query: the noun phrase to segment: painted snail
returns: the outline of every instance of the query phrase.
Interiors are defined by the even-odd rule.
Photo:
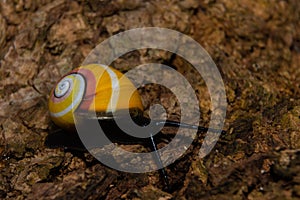
[[[90,64],[73,70],[62,77],[51,92],[49,100],[49,109],[51,118],[56,125],[68,131],[75,131],[75,125],[74,112],[84,113],[83,117],[90,117],[89,112],[96,113],[96,117],[102,127],[103,125],[109,132],[107,135],[112,142],[126,141],[136,143],[148,144],[154,152],[158,149],[155,142],[162,134],[157,134],[153,137],[149,132],[149,138],[136,138],[132,136],[121,134],[122,130],[119,130],[113,119],[116,113],[120,113],[119,116],[122,116],[122,110],[129,110],[134,122],[142,126],[148,124],[150,120],[143,116],[143,107],[141,99],[133,83],[120,72],[117,70],[107,66],[98,64]],[[53,134],[48,136],[46,143],[50,146],[61,146],[73,149],[75,143],[69,134],[65,134],[61,136]],[[192,129],[196,129],[199,131],[207,131],[208,129],[204,127],[180,123],[175,121],[163,120],[157,120],[155,124],[174,127],[182,127]],[[168,182],[165,170],[162,168],[161,172],[167,185]],[[158,164],[162,166],[160,156],[156,154]],[[127,95],[131,95],[129,99]]]
[[[124,77],[122,73],[110,67],[102,65],[93,64],[75,69],[68,73],[60,79],[55,87],[51,92],[49,100],[49,107],[50,115],[55,124],[56,124],[64,129],[73,129],[75,125],[73,113],[78,110],[79,111],[96,112],[99,119],[112,117],[112,113],[127,109],[140,113],[143,109],[142,103],[140,97],[131,81],[128,78]],[[126,97],[133,92],[128,104],[128,102]]]

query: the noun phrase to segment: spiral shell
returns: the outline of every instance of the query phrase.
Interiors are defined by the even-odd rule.
[[[75,123],[74,116],[74,111],[80,111],[102,113],[106,114],[115,112],[124,109],[134,109],[143,110],[141,99],[132,82],[120,72],[108,66],[96,64],[92,64],[84,66],[75,69],[63,76],[58,82],[50,94],[49,103],[49,107],[50,115],[55,124],[65,129],[73,128]]]

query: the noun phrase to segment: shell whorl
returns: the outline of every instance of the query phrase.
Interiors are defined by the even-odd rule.
[[[112,113],[122,109],[128,109],[135,108],[143,111],[143,108],[140,97],[132,82],[119,71],[108,66],[96,64],[91,64],[77,68],[68,73],[59,80],[55,87],[51,92],[49,100],[49,108],[51,119],[59,126],[66,129],[74,127],[74,111],[81,110],[91,112]]]

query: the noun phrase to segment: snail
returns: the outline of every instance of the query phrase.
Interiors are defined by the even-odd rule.
[[[143,110],[141,99],[134,86],[128,78],[124,78],[122,73],[110,67],[102,65],[93,64],[75,69],[63,76],[58,82],[53,90],[51,91],[49,101],[49,109],[51,118],[55,124],[65,129],[73,129],[75,125],[73,114],[75,110],[96,112],[99,118],[102,118],[112,116],[111,113],[125,109],[129,109],[134,110],[139,113]],[[126,98],[132,91],[133,93],[128,103]]]
[[[75,69],[63,76],[57,83],[50,93],[49,102],[49,110],[52,121],[58,126],[65,130],[70,132],[75,130],[75,123],[78,123],[73,114],[77,112],[81,114],[83,118],[89,118],[98,120],[101,126],[106,127],[110,133],[106,134],[111,141],[121,141],[147,144],[156,152],[157,149],[156,142],[162,134],[153,135],[149,133],[149,138],[136,138],[122,133],[114,121],[114,117],[122,117],[123,110],[128,110],[134,122],[141,126],[147,125],[151,120],[143,116],[143,105],[140,96],[133,83],[119,71],[109,66],[97,64],[90,64]],[[57,133],[54,137],[50,135],[47,139],[48,146],[56,146],[52,144],[58,143],[62,146],[72,148],[76,142],[72,142],[72,136],[65,134],[59,139]],[[208,128],[167,120],[155,120],[157,126],[164,125],[162,126],[180,127],[192,129],[196,129],[199,131],[207,131]],[[161,171],[167,185],[167,176],[163,167]],[[158,164],[162,166],[160,155],[156,154]],[[95,113],[91,116],[89,113]]]

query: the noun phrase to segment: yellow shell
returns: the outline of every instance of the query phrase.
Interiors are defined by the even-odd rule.
[[[81,110],[91,112],[112,113],[119,110],[126,109],[136,109],[143,110],[141,99],[132,82],[119,71],[108,66],[96,64],[92,64],[80,67],[73,70],[62,77],[51,92],[49,100],[49,108],[51,119],[59,126],[65,129],[70,129],[74,127],[74,111]]]

